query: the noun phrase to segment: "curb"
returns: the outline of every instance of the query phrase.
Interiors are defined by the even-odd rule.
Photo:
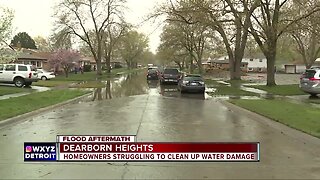
[[[7,119],[0,121],[0,128],[4,127],[5,126],[19,122],[21,122],[32,116],[34,116],[41,113],[54,109],[60,107],[68,105],[72,103],[80,100],[86,97],[87,97],[92,94],[91,92],[86,94],[63,102],[49,106],[38,109],[24,114],[20,115]]]
[[[242,114],[270,127],[274,128],[278,130],[282,133],[300,141],[312,143],[312,144],[320,146],[320,139],[314,136],[308,134],[296,129],[290,127],[286,125],[256,113],[243,108],[235,105],[227,101],[219,101],[228,108],[236,113]]]

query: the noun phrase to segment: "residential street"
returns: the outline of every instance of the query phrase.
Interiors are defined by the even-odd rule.
[[[320,140],[267,119],[232,106],[220,99],[194,94],[181,96],[174,86],[167,86],[160,88],[157,82],[147,82],[143,73],[106,82],[111,86],[96,90],[95,94],[81,101],[40,114],[23,120],[18,123],[0,127],[0,179],[18,178],[23,179],[27,178],[34,179],[63,179],[67,178],[92,179],[209,179],[235,178],[240,179],[267,179],[274,178],[297,179],[320,179]],[[23,163],[23,142],[54,142],[57,135],[96,135],[136,135],[138,141],[143,142],[253,142],[261,142],[261,161],[256,163],[108,163]]]

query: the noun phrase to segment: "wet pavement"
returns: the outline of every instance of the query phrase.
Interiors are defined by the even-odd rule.
[[[143,74],[133,74],[127,77],[123,76],[113,80],[105,81],[106,88],[95,89],[94,93],[87,99],[28,118],[19,123],[0,127],[0,178],[7,179],[11,178],[30,179],[64,179],[68,178],[79,179],[220,179],[224,178],[247,179],[269,179],[273,178],[298,179],[316,179],[320,177],[320,140],[310,137],[301,139],[302,133],[282,126],[272,120],[266,123],[250,113],[240,113],[225,105],[221,99],[199,94],[189,94],[181,95],[176,89],[176,85],[161,86],[155,81],[147,82]],[[138,141],[189,142],[261,142],[261,162],[255,163],[23,163],[23,142],[46,142],[55,141],[57,135],[66,135],[68,134],[86,135],[90,134],[105,135],[136,135]]]

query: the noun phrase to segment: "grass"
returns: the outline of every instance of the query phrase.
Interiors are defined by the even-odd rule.
[[[276,95],[288,96],[293,95],[302,95],[306,94],[299,89],[299,85],[295,84],[293,85],[279,85],[270,87],[268,86],[261,85],[253,86],[249,86],[258,89],[263,90],[271,94]]]
[[[29,88],[21,88],[6,86],[0,86],[0,96],[5,95],[13,94],[18,93],[28,92],[32,92],[33,90]]]
[[[70,87],[74,88],[102,88],[106,87],[106,84],[101,82],[93,81],[88,81],[90,82],[80,83],[82,84],[77,84],[73,86]]]
[[[231,100],[230,102],[236,105],[244,108],[264,116],[286,125],[314,136],[320,138],[320,112],[318,108],[314,108],[306,105],[293,103],[282,100]]]
[[[0,121],[9,118],[14,117],[18,115],[24,114],[35,110],[46,107],[66,101],[88,93],[87,91],[75,90],[52,90],[50,91],[49,91],[34,93],[28,95],[2,100],[0,102]]]
[[[203,80],[205,81],[205,84],[209,87],[211,87],[214,86],[212,87],[221,86],[221,84],[214,80],[208,79]]]
[[[74,81],[66,81],[52,80],[54,79],[50,80],[44,81],[41,80],[37,82],[34,82],[33,85],[37,86],[52,87],[63,86],[67,86],[72,83],[74,83]]]
[[[223,85],[215,88],[218,89],[213,93],[210,95],[226,95],[243,96],[253,96],[257,95],[256,93],[245,91],[238,88],[237,88]]]
[[[218,83],[218,82],[214,80],[206,79],[205,82],[208,87],[211,87],[216,88],[216,91],[212,93],[209,94],[212,95],[225,95],[242,96],[253,96],[257,95],[256,93],[245,91],[240,89],[240,86],[228,86],[224,84]]]

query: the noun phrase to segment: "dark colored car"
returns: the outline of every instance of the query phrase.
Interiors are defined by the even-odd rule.
[[[181,75],[178,69],[172,68],[165,68],[163,72],[160,76],[160,84],[171,83],[178,84],[179,81],[181,77]]]
[[[188,92],[197,92],[204,93],[205,91],[205,83],[203,79],[200,75],[186,75],[179,81],[178,88],[181,92],[181,93]]]
[[[158,80],[159,78],[159,71],[156,69],[149,69],[147,73],[147,80]]]

